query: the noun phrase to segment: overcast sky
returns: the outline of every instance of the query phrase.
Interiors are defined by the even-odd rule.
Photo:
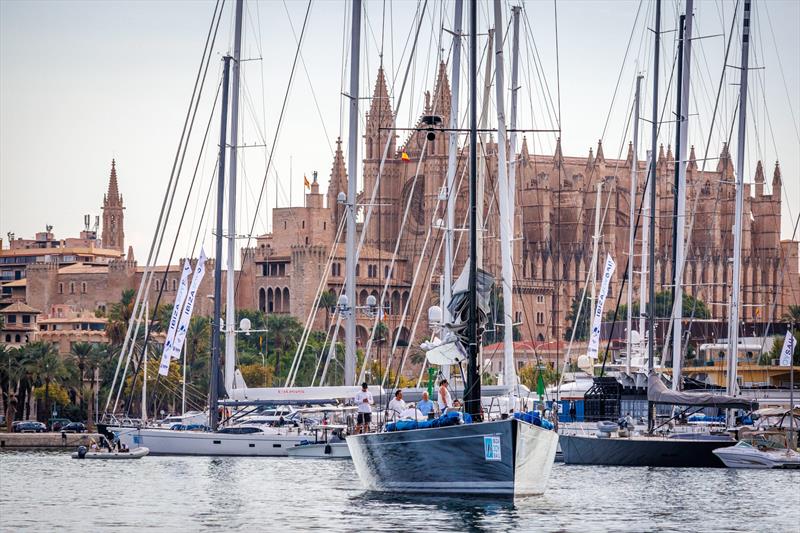
[[[85,214],[99,214],[112,158],[116,158],[120,187],[126,206],[126,242],[132,244],[140,261],[145,259],[172,164],[214,6],[211,1],[5,1],[0,2],[0,233],[28,237],[52,223],[57,237],[77,236]],[[274,169],[267,180],[265,205],[256,213],[256,202],[265,172],[267,149],[255,146],[241,150],[238,234],[245,234],[255,217],[255,234],[268,230],[269,210],[274,205],[302,204],[303,175],[318,170],[325,190],[336,136],[345,136],[341,92],[347,90],[350,5],[342,1],[316,1],[311,6],[302,52],[275,147],[273,141],[307,2],[247,2],[244,45],[243,87],[240,143],[273,147]],[[564,155],[586,155],[602,136],[608,159],[628,149],[632,88],[637,70],[645,73],[643,114],[650,115],[653,3],[634,1],[558,1],[558,55],[556,47],[554,2],[525,2],[521,37],[520,128],[555,129],[559,97]],[[757,159],[764,160],[769,185],[775,160],[781,161],[784,182],[782,236],[789,239],[800,198],[800,130],[800,2],[793,0],[755,0],[751,70],[746,180],[751,182]],[[697,0],[694,35],[706,38],[694,41],[690,142],[703,157],[723,61],[735,1],[731,0]],[[176,208],[186,199],[191,172],[199,159],[199,173],[176,254],[187,255],[197,230],[210,250],[211,237],[207,219],[200,223],[200,212],[213,171],[219,124],[215,116],[205,152],[198,151],[221,72],[221,59],[232,43],[231,0],[226,4],[197,121],[184,167]],[[392,2],[367,1],[362,43],[361,94],[371,94],[381,48],[395,106],[408,56],[408,44],[422,4],[409,0]],[[410,127],[422,110],[425,89],[432,90],[439,58],[450,62],[451,37],[440,28],[452,28],[452,2],[431,2],[427,7],[407,88],[399,113],[398,127]],[[728,68],[708,156],[716,158],[723,140],[734,130],[739,70]],[[665,85],[673,66],[676,14],[683,10],[683,2],[664,2],[661,102],[673,109],[675,95]],[[552,153],[555,134],[538,133],[528,137],[532,152]],[[739,21],[727,64],[740,64]],[[665,123],[659,141],[668,144],[675,138],[671,125]],[[650,139],[648,122],[642,122],[642,157]],[[488,4],[481,4],[481,32],[489,25]],[[174,214],[168,239],[175,235]]]

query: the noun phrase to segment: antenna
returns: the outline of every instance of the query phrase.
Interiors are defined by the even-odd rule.
[[[96,232],[94,233],[98,232],[100,223],[100,217],[101,216],[97,215],[95,217],[95,222],[93,230]]]
[[[47,224],[46,226],[46,230],[49,234],[52,231],[53,227],[52,225]]]
[[[89,231],[90,229],[91,214],[85,214],[84,217],[84,223],[85,231]]]

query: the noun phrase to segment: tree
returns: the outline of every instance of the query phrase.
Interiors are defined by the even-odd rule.
[[[682,316],[686,318],[691,317],[702,319],[710,318],[710,311],[704,302],[684,292],[682,300]],[[668,318],[672,316],[673,299],[672,291],[662,291],[656,293],[655,304],[655,313],[657,318]],[[617,316],[618,321],[627,320],[627,304],[621,304],[618,309]],[[639,302],[635,301],[632,305],[633,312],[632,316],[638,318],[640,314],[639,309]],[[606,322],[614,320],[614,309],[607,311],[605,318]]]
[[[325,330],[326,332],[330,330],[330,322],[332,310],[337,304],[337,299],[336,294],[331,290],[321,292],[318,303],[318,307],[325,309]]]
[[[3,343],[0,347],[0,391],[2,391],[3,401],[5,408],[7,430],[11,431],[11,425],[16,416],[17,398],[20,391],[20,386],[25,375],[25,371],[22,362],[22,355],[23,353],[21,349],[11,348]]]
[[[570,340],[572,337],[572,331],[575,327],[575,340],[583,341],[588,338],[589,328],[589,318],[590,314],[588,297],[580,307],[580,298],[576,297],[573,301],[569,312],[567,318],[571,325],[565,330],[565,340]],[[580,308],[580,317],[576,320],[579,306]]]
[[[800,305],[789,305],[787,310],[784,315],[783,321],[790,324],[800,324]]]
[[[559,372],[549,365],[543,366],[529,364],[526,365],[518,371],[518,375],[520,382],[528,387],[531,391],[535,392],[537,389],[539,375],[541,375],[545,386],[553,384],[557,384],[560,378]]]
[[[79,405],[83,407],[83,391],[85,379],[85,372],[88,359],[94,348],[93,344],[86,342],[76,342],[71,344],[70,355],[74,363],[77,367],[78,371],[77,377],[79,382],[77,388]]]
[[[135,290],[129,289],[122,292],[120,301],[112,305],[109,314],[109,319],[106,328],[107,335],[111,344],[115,346],[121,345],[124,341],[128,325],[133,312],[134,301],[135,297]]]
[[[46,418],[50,418],[50,402],[49,394],[51,381],[52,382],[66,376],[67,371],[61,358],[52,344],[41,341],[39,341],[26,345],[27,363],[36,377],[38,383],[44,383],[44,403]]]

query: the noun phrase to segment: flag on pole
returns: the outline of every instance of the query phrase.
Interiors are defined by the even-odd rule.
[[[401,160],[406,162],[410,162],[410,158],[407,152],[403,151],[401,154]]]
[[[609,253],[608,253],[605,265],[600,291],[597,297],[597,301],[592,323],[591,335],[586,354],[593,358],[597,358],[598,354],[604,303],[608,294],[609,286],[615,267],[615,262]]]
[[[305,175],[304,176],[304,184],[305,188],[311,189],[310,188],[310,183]]]
[[[792,358],[795,348],[796,344],[796,340],[793,335],[791,330],[786,332],[786,334],[782,350],[781,350],[779,366],[792,366]]]

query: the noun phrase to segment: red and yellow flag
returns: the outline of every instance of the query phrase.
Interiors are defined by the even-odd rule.
[[[407,152],[403,151],[401,155],[401,159],[402,161],[409,162],[410,160],[410,158]]]
[[[310,183],[305,175],[304,176],[304,184],[305,188],[309,188],[310,190]]]

